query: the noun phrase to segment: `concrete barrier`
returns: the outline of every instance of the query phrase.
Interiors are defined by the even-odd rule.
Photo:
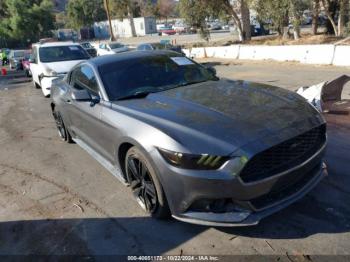
[[[190,57],[190,50],[188,49],[183,49],[181,50],[185,53],[186,57]]]
[[[333,65],[340,66],[350,66],[350,46],[319,45],[297,45],[275,46],[251,45],[231,45],[233,46],[217,47],[195,48],[189,50],[184,49],[185,54],[190,57],[197,58],[223,58],[234,59],[257,60],[273,60],[282,62],[287,61],[294,61],[307,64]]]
[[[205,48],[206,56],[207,57],[219,58],[223,58],[238,59],[240,47],[240,45],[230,45],[232,46],[216,47],[209,47]]]
[[[295,61],[300,62],[305,59],[306,50],[306,46],[270,46],[256,45],[254,46],[241,46],[239,54],[239,59],[256,60],[266,60],[287,61]]]
[[[350,46],[336,46],[335,48],[333,61],[333,65],[340,66],[350,66]]]
[[[243,45],[240,47],[239,54],[239,59],[252,60],[254,60],[256,55],[257,47],[258,46],[247,46]]]
[[[304,46],[306,54],[305,55],[304,59],[300,61],[301,63],[312,64],[330,65],[333,63],[333,59],[335,50],[335,46],[333,45],[306,45],[308,46]]]
[[[190,49],[190,57],[193,58],[204,58],[205,56],[205,49],[203,48],[194,48]]]

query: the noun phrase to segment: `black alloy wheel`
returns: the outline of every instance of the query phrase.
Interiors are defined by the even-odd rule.
[[[150,176],[149,171],[146,166],[141,160],[134,157],[129,157],[127,163],[127,169],[132,179],[130,185],[131,188],[135,197],[143,209],[147,211],[148,213],[152,213],[156,210],[157,206],[157,198],[156,189],[152,179]]]
[[[131,147],[127,153],[125,161],[125,171],[127,179],[134,196],[139,204],[145,211],[151,215],[156,218],[165,218],[169,217],[170,212],[164,192],[162,187],[152,166],[148,160],[142,152],[136,147]]]
[[[71,136],[69,132],[66,128],[62,117],[60,113],[54,110],[53,112],[53,116],[55,120],[56,125],[58,132],[58,133],[60,137],[63,141],[67,141],[69,143],[73,143],[72,137]]]
[[[67,140],[67,135],[66,130],[64,125],[63,120],[61,116],[58,112],[55,112],[53,113],[56,125],[56,126],[58,130],[59,135],[62,140],[65,141]]]

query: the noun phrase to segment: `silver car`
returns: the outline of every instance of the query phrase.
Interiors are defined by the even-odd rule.
[[[129,187],[141,207],[154,217],[164,218],[170,215],[180,220],[198,224],[222,226],[255,225],[263,218],[289,205],[302,197],[314,187],[326,173],[323,156],[326,145],[326,125],[324,119],[315,108],[297,94],[276,87],[242,81],[218,79],[214,69],[206,68],[189,59],[171,51],[137,51],[91,59],[76,66],[63,78],[54,82],[51,107],[60,136],[63,140],[76,143],[88,152],[114,175]]]

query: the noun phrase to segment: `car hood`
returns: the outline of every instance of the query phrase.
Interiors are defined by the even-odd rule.
[[[324,122],[323,117],[299,95],[277,87],[243,81],[221,80],[219,81],[212,81],[174,89],[152,94],[143,99],[136,99],[116,102],[114,103],[127,108],[133,116],[163,131],[183,145],[192,149],[195,148],[203,153],[210,148],[221,148],[223,153],[233,152],[238,148],[266,137],[278,137],[270,141],[268,146],[285,140],[302,133]]]
[[[49,68],[60,74],[61,73],[66,73],[70,71],[74,66],[83,61],[86,61],[84,60],[74,60],[70,61],[63,61],[57,62],[45,63],[44,65]]]

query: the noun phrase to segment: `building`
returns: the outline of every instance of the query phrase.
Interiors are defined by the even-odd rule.
[[[157,33],[156,23],[156,19],[153,17],[139,17],[137,18],[133,18],[136,34],[138,36],[143,36],[149,34],[153,34]],[[132,37],[132,32],[129,18],[122,19],[124,20],[115,19],[111,21],[114,34],[117,37]],[[108,21],[104,21],[100,22],[94,22],[94,29],[95,37],[99,39],[106,39],[110,37],[109,32],[109,26]]]

